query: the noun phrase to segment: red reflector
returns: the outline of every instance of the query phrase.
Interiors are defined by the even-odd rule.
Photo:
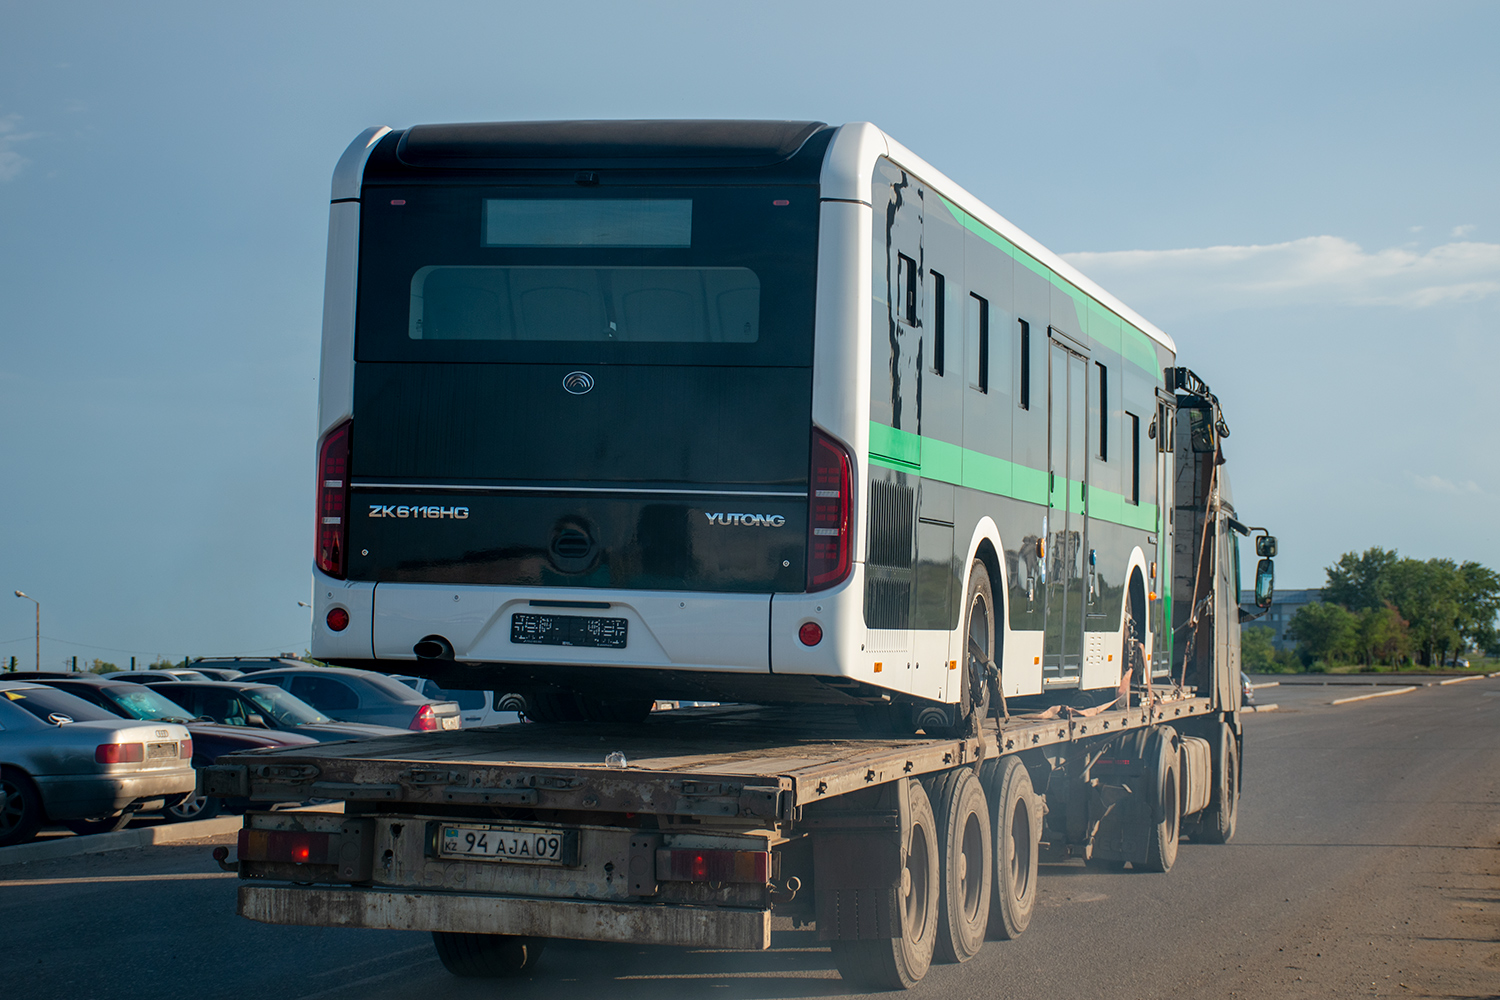
[[[830,437],[815,429],[813,433],[809,509],[808,591],[830,588],[846,579],[851,569],[850,548],[850,527],[852,500],[851,461],[846,451]]]
[[[101,744],[96,747],[95,760],[99,763],[110,764],[136,762],[144,761],[144,743],[114,743],[112,744]]]
[[[665,849],[657,851],[657,878],[666,881],[684,881],[764,884],[770,880],[771,858],[770,852],[696,849],[688,850]]]
[[[820,642],[823,636],[823,632],[820,626],[814,622],[807,622],[802,625],[799,630],[799,638],[802,643],[807,646],[815,646]]]
[[[773,206],[787,206],[790,204],[789,200],[783,199],[777,199],[773,201]]]
[[[350,620],[350,616],[347,610],[337,607],[330,609],[326,617],[326,621],[329,629],[336,632],[340,632],[348,627]]]
[[[347,518],[349,488],[348,475],[352,421],[346,421],[329,431],[320,444],[318,470],[318,503],[316,565],[323,573],[342,579],[346,574]]]
[[[241,829],[238,839],[238,857],[243,861],[258,861],[327,864],[337,863],[329,859],[330,834],[317,832]]]
[[[419,708],[408,729],[418,731],[434,731],[439,729],[439,724],[431,704],[424,704]]]
[[[179,747],[179,755],[180,759],[189,759],[192,757],[193,743],[192,739],[187,739],[180,742]]]
[[[405,199],[392,199],[390,204],[394,206],[402,206],[406,204]]]

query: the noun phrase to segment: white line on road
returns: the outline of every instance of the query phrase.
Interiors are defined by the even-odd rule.
[[[212,872],[206,873],[150,874],[139,875],[78,877],[24,880],[8,880],[0,881],[0,887],[65,885],[71,884],[116,883],[153,881],[192,880],[233,878],[238,876],[236,872]]]
[[[1329,704],[1338,705],[1370,699],[1407,693],[1417,690],[1416,686],[1408,686],[1399,688],[1343,698],[1334,700]]]

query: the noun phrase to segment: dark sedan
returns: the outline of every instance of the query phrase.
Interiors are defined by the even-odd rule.
[[[400,734],[406,731],[386,726],[336,721],[274,685],[256,683],[206,682],[160,682],[148,686],[187,708],[194,716],[233,726],[301,733],[321,742]]]
[[[259,672],[255,676],[256,681],[277,685],[322,711],[340,719],[402,727],[416,731],[432,731],[461,728],[459,705],[454,700],[429,698],[386,674],[353,668],[305,666]]]

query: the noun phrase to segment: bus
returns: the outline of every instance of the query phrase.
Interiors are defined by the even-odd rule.
[[[656,699],[846,705],[877,730],[958,733],[1019,706],[1100,704],[1126,685],[1166,680],[1173,671],[1173,562],[1192,579],[1199,540],[1173,537],[1175,389],[1208,389],[1177,366],[1172,339],[871,123],[703,120],[469,123],[367,129],[345,151],[333,175],[321,357],[312,656],[327,662],[432,678],[443,687],[521,692],[538,720],[630,721],[644,717]],[[1215,404],[1192,410],[1191,444],[1212,456],[1223,423]]]

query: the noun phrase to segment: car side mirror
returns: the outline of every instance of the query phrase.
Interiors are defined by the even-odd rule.
[[[1255,582],[1255,602],[1257,606],[1263,609],[1270,607],[1273,602],[1274,590],[1274,564],[1272,558],[1262,558],[1258,563]]]
[[[1255,543],[1256,553],[1258,557],[1268,558],[1274,558],[1277,554],[1277,540],[1275,536],[1265,535],[1257,536]]]
[[[268,728],[267,724],[263,716],[259,714],[250,714],[246,716],[246,725],[253,727]]]

